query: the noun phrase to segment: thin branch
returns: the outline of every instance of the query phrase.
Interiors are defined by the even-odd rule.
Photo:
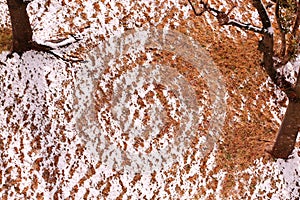
[[[259,41],[259,48],[258,48],[263,54],[263,59],[262,66],[272,80],[274,84],[275,84],[279,87],[282,87],[282,81],[284,81],[281,76],[276,70],[274,66],[274,58],[273,60],[274,54],[274,48],[273,50],[274,43],[273,32],[269,31],[268,30],[272,28],[270,19],[266,10],[261,0],[252,0],[252,4],[256,9],[259,15],[261,23],[263,24],[263,29],[266,31],[264,31],[262,40]]]
[[[265,29],[269,29],[268,28],[273,26],[271,26],[271,22],[267,12],[266,9],[261,1],[262,0],[252,0],[253,5],[256,9],[258,12],[260,18],[263,25],[264,30]]]
[[[281,41],[282,42],[280,52],[280,56],[283,57],[285,55],[286,51],[286,30],[283,28],[282,23],[282,22],[280,14],[280,0],[276,0],[275,11],[275,17],[280,31]]]
[[[51,40],[46,40],[45,45],[46,45],[53,48],[64,48],[70,46],[72,44],[77,42],[81,40],[81,39],[72,34],[71,33],[70,37],[61,39]]]
[[[263,34],[263,37],[259,44],[259,47],[261,44],[262,48],[260,49],[263,53],[263,61],[262,65],[265,70],[275,85],[276,84],[283,91],[285,92],[289,99],[293,98],[295,91],[292,84],[286,80],[284,76],[278,72],[276,71],[276,67],[274,61],[274,51],[273,47],[274,43],[273,33],[269,31],[268,30],[272,28],[271,22],[268,14],[261,0],[252,0],[252,4],[256,9],[259,14],[260,19],[263,25],[263,29],[265,30]]]
[[[38,51],[46,52],[47,51],[48,51],[55,49],[51,47],[46,45],[40,44],[36,43],[38,42],[33,41],[29,41],[30,49]]]
[[[230,19],[229,15],[230,15],[233,10],[236,6],[234,4],[227,13],[223,12],[211,7],[206,3],[201,0],[200,3],[203,7],[203,8],[202,12],[198,13],[197,12],[194,6],[191,2],[192,1],[188,0],[191,6],[193,11],[196,16],[201,16],[205,11],[209,11],[210,13],[211,14],[218,19],[218,23],[222,26],[223,25],[231,25],[240,28],[244,30],[247,30],[262,34],[263,33],[263,29],[250,24],[243,23],[233,19]]]
[[[200,12],[198,14],[194,6],[190,0],[188,0],[188,1],[191,6],[193,11],[196,16],[201,16],[205,11],[209,11],[208,10],[206,5],[208,4],[205,4],[205,3],[201,1],[200,4],[204,5],[203,6],[203,10]]]
[[[300,1],[298,1],[297,5],[297,9],[295,15],[296,13],[296,17],[291,34],[291,39],[290,37],[289,44],[285,55],[282,59],[281,57],[281,63],[280,61],[279,66],[282,66],[288,63],[294,55],[296,55],[300,48],[299,46],[300,40],[299,28],[300,24]]]
[[[253,32],[262,34],[263,36],[262,40],[259,43],[259,49],[263,54],[263,61],[262,66],[265,70],[273,82],[275,84],[284,91],[287,95],[289,97],[293,96],[294,90],[291,83],[285,80],[285,77],[278,72],[275,67],[274,58],[274,51],[273,47],[274,43],[272,27],[270,19],[268,14],[261,0],[252,0],[253,6],[255,7],[259,14],[260,19],[263,25],[262,28],[249,24],[244,23],[230,18],[229,16],[231,12],[235,6],[230,9],[228,13],[222,12],[224,11],[219,11],[211,7],[206,3],[201,0],[200,3],[203,7],[204,10],[198,14],[190,0],[188,0],[196,16],[201,16],[206,10],[215,17],[216,17],[218,21],[221,26],[225,25],[229,25],[237,27],[244,30],[248,30]]]
[[[273,142],[275,141],[264,139],[257,139],[258,141],[262,142],[271,143],[269,142]]]
[[[216,17],[217,17],[218,14],[222,13],[226,14],[225,13],[209,6],[208,5],[207,3],[202,1],[202,0],[199,2],[203,7],[201,12],[197,13],[197,12],[194,6],[190,0],[187,1],[190,3],[190,4],[194,13],[196,16],[200,16],[206,11],[210,12],[210,14],[211,14]],[[215,13],[216,15],[213,14]]]
[[[258,33],[262,34],[265,31],[261,28],[257,27],[250,24],[247,24],[233,20],[229,20],[229,22],[225,25],[231,25],[242,29],[247,30]]]
[[[295,38],[297,31],[299,32],[300,20],[300,1],[298,0],[297,7],[296,17],[297,16],[296,18],[292,32],[292,34]]]
[[[300,96],[300,69],[298,70],[297,81],[295,85],[295,91],[298,97]]]
[[[55,49],[49,46],[41,44],[38,44],[38,43],[34,41],[30,41],[29,43],[31,51],[32,50],[38,51],[40,52],[44,52],[53,55],[53,56],[66,62],[70,62],[74,63],[79,62],[85,62],[85,60],[81,59],[71,59],[63,57],[60,55],[52,51],[55,50]],[[13,57],[13,53],[17,53],[13,51],[6,56],[6,60],[11,58]],[[19,55],[22,56],[22,55],[23,54]]]
[[[66,62],[79,63],[83,63],[86,61],[82,59],[75,59],[65,58],[60,55],[57,54],[50,50],[49,51],[45,51],[43,52],[48,53],[59,59],[60,59]]]
[[[74,36],[76,35],[70,35],[71,37],[60,40],[50,40],[45,44],[39,44],[35,42],[31,42],[32,48],[34,50],[45,52],[50,54],[56,57],[57,58],[67,62],[84,62],[84,60],[82,59],[68,59],[61,56],[52,51],[58,48],[64,48],[76,42],[80,41],[80,39],[76,37]]]

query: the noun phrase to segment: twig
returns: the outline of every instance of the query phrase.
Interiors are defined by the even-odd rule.
[[[258,141],[265,142],[269,142],[267,143],[271,142],[275,142],[274,141],[263,139],[258,139]]]
[[[205,2],[200,1],[200,5],[201,3],[203,5],[203,9],[202,12],[198,13],[197,12],[195,8],[190,0],[188,0],[188,1],[191,6],[193,11],[196,16],[200,16],[206,11],[208,11],[206,4],[203,3]]]

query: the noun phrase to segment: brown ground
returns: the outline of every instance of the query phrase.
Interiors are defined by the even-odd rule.
[[[12,35],[11,30],[6,28],[7,29],[1,29],[0,32],[0,52],[5,51],[7,51],[11,49],[11,45]]]
[[[216,171],[223,169],[228,172],[223,189],[223,193],[225,197],[229,195],[235,183],[234,177],[229,175],[237,171],[245,169],[253,164],[254,160],[258,159],[262,157],[267,161],[272,159],[264,150],[266,146],[272,144],[279,126],[276,122],[272,121],[272,117],[269,106],[266,103],[274,93],[273,89],[268,89],[263,86],[263,92],[260,91],[260,86],[267,78],[267,76],[260,66],[261,53],[257,49],[258,37],[250,32],[245,39],[232,27],[232,31],[235,35],[236,39],[234,40],[226,36],[226,33],[221,32],[217,24],[215,24],[216,30],[212,30],[203,17],[192,17],[187,20],[180,20],[180,26],[175,29],[183,33],[191,36],[205,47],[207,47],[211,55],[223,76],[229,96],[227,103],[227,115],[222,137],[224,141],[220,143],[217,158],[217,166]],[[8,50],[10,46],[11,35],[9,30],[0,31],[0,50]],[[173,10],[162,24],[167,23],[168,19],[172,18],[172,14],[178,11]],[[245,107],[241,110],[242,96],[244,97],[244,101]],[[234,120],[234,116],[239,116],[239,121]],[[266,106],[262,112],[262,106]],[[248,121],[248,115],[251,117]]]
[[[265,91],[260,92],[259,87],[266,80],[267,76],[260,66],[261,53],[257,49],[258,37],[250,32],[245,39],[232,27],[232,31],[236,38],[235,40],[227,37],[226,33],[221,32],[216,23],[216,31],[211,30],[210,26],[203,20],[203,17],[196,17],[185,21],[182,20],[178,30],[191,36],[201,44],[207,47],[212,57],[222,73],[226,83],[226,87],[229,95],[227,102],[227,115],[222,137],[224,141],[220,143],[217,158],[217,165],[216,172],[222,169],[228,172],[224,182],[223,193],[225,197],[230,194],[235,184],[234,176],[230,175],[237,171],[245,169],[253,164],[254,160],[264,157],[264,161],[272,159],[265,151],[265,147],[271,143],[275,138],[278,128],[278,124],[272,121],[272,116],[266,103],[273,94],[272,88],[270,92],[264,87]],[[245,106],[241,111],[242,95],[245,99]],[[239,116],[239,122],[234,120],[234,116]],[[267,107],[262,111],[260,111],[263,105]],[[250,115],[250,121],[246,116]],[[186,33],[188,29],[191,33]],[[189,24],[193,24],[192,28]]]

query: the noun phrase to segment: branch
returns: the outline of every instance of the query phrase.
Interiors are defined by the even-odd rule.
[[[46,45],[40,44],[34,41],[30,41],[29,43],[31,51],[32,50],[38,51],[40,52],[44,52],[53,55],[53,56],[66,62],[86,62],[82,59],[70,59],[63,57],[60,55],[52,51],[56,49],[52,47]],[[12,51],[6,56],[6,60],[10,58],[12,58],[12,54],[17,52]],[[22,56],[22,55],[23,54],[19,55]],[[68,45],[70,45],[69,43]]]
[[[70,37],[61,39],[53,40],[46,40],[45,45],[46,45],[53,48],[62,48],[67,47],[76,42],[80,41],[82,39],[77,38],[75,35],[71,34]]]
[[[257,27],[250,24],[247,24],[233,20],[229,20],[229,22],[225,25],[231,25],[242,29],[247,30],[258,33],[262,34],[265,31],[261,28]]]
[[[262,34],[263,38],[259,42],[258,48],[263,54],[263,59],[262,66],[275,85],[276,85],[280,88],[286,93],[289,98],[293,96],[294,90],[291,83],[285,80],[285,77],[278,72],[275,67],[274,60],[274,50],[273,48],[274,44],[273,31],[270,19],[268,14],[261,0],[252,0],[252,4],[256,9],[259,15],[261,22],[263,26],[262,28],[249,24],[244,23],[230,18],[229,16],[231,12],[235,7],[234,4],[227,14],[223,11],[219,11],[211,7],[206,3],[201,0],[200,3],[203,7],[202,12],[197,13],[197,12],[190,0],[188,0],[196,16],[201,16],[206,10],[215,17],[216,17],[218,21],[221,26],[226,25],[231,25],[240,28],[244,30],[248,30],[253,32]]]
[[[230,19],[229,15],[230,15],[233,10],[236,6],[234,4],[227,13],[223,12],[211,7],[206,3],[201,0],[200,3],[203,7],[203,8],[202,12],[198,13],[197,12],[194,6],[191,2],[192,1],[188,0],[191,6],[193,11],[196,16],[201,16],[205,11],[209,11],[213,16],[217,18],[218,22],[221,26],[226,25],[231,25],[240,28],[244,30],[247,30],[262,34],[263,33],[263,29],[250,24],[243,23],[233,19]]]
[[[258,49],[263,53],[263,59],[262,66],[265,70],[273,82],[275,84],[279,87],[283,89],[285,91],[284,89],[289,89],[290,87],[290,83],[285,80],[283,75],[279,74],[276,70],[274,62],[274,47],[273,49],[274,43],[273,32],[268,30],[272,29],[272,26],[268,14],[261,0],[252,0],[252,4],[256,9],[259,15],[261,23],[263,24],[263,27],[264,31],[262,40],[259,41]]]
[[[38,42],[33,41],[29,41],[30,49],[38,51],[46,52],[47,51],[48,51],[55,49],[51,47],[46,45],[40,44],[36,43]]]
[[[300,97],[300,69],[298,72],[296,85],[295,86],[295,91],[297,96]]]
[[[193,11],[196,16],[201,16],[204,12],[208,10],[206,7],[207,4],[203,4],[205,3],[201,1],[200,4],[202,4],[204,6],[202,11],[199,13],[198,14],[195,8],[190,0],[188,0],[188,1],[191,6]]]
[[[286,51],[286,31],[282,26],[282,21],[280,15],[280,0],[276,0],[275,13],[275,17],[280,31],[281,39],[282,43],[280,51],[280,55],[281,57],[285,55]]]
[[[263,37],[261,41],[259,43],[259,49],[263,54],[263,59],[262,66],[265,70],[275,85],[277,85],[283,91],[286,93],[289,99],[293,97],[295,92],[295,91],[291,83],[287,81],[283,75],[276,71],[276,68],[274,62],[274,51],[273,47],[274,45],[274,41],[272,27],[270,19],[265,7],[264,6],[261,0],[252,0],[252,4],[256,9],[259,15],[261,23],[263,24]]]
[[[252,0],[252,3],[253,5],[256,9],[257,10],[264,29],[269,29],[267,28],[272,27],[271,24],[271,22],[267,12],[266,9],[261,1],[262,0]]]
[[[295,13],[296,14],[296,18],[291,32],[291,38],[289,39],[289,43],[285,56],[284,55],[282,59],[281,57],[281,62],[279,63],[279,67],[280,67],[286,64],[296,55],[297,55],[297,52],[300,48],[299,46],[300,40],[299,28],[300,24],[300,1],[298,1],[297,5],[297,9]]]
[[[297,6],[297,10],[296,15],[297,16],[295,21],[294,26],[292,31],[292,35],[295,37],[298,30],[299,32],[300,20],[300,1],[298,0]]]
[[[79,59],[81,58],[75,59],[65,58],[60,55],[53,52],[54,51],[48,50],[50,51],[45,51],[43,52],[48,53],[59,59],[60,59],[66,62],[79,63],[83,63],[86,61],[82,59]]]

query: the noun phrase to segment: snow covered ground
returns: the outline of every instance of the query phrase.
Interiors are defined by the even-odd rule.
[[[220,134],[226,115],[226,89],[220,73],[208,55],[193,38],[172,30],[179,25],[180,21],[190,18],[190,8],[188,4],[178,0],[158,1],[153,0],[138,2],[126,0],[118,1],[94,1],[90,0],[62,1],[42,1],[36,0],[29,4],[29,11],[34,31],[34,39],[43,44],[52,39],[63,38],[73,34],[82,40],[64,49],[59,49],[55,52],[64,55],[79,55],[88,59],[87,63],[68,63],[41,52],[26,52],[21,58],[17,55],[10,59],[6,60],[7,51],[1,54],[0,59],[5,65],[0,64],[0,145],[1,159],[0,168],[0,199],[143,199],[224,199],[224,182],[229,173],[216,163],[218,143],[223,141]],[[231,174],[234,178],[234,190],[226,196],[230,199],[297,199],[300,195],[300,168],[299,147],[288,161],[279,160],[266,162],[260,157],[248,168]],[[7,25],[8,19],[5,2],[1,0],[1,25]],[[209,121],[208,131],[201,131],[206,121]],[[176,11],[172,18],[167,17],[169,10]],[[194,88],[196,84],[204,86],[199,89]],[[183,70],[176,65],[186,66]],[[204,67],[198,67],[200,61]],[[193,48],[192,52],[187,50]]]

